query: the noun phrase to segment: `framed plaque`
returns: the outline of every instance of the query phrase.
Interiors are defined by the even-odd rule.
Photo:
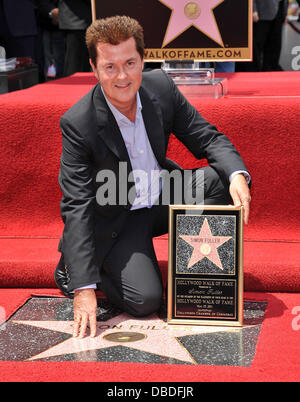
[[[168,324],[186,324],[207,325],[243,326],[243,207],[224,206],[175,205],[169,207],[169,251],[168,284]]]
[[[252,36],[253,17],[252,8],[253,0],[132,0],[128,1],[120,0],[105,1],[101,0],[91,0],[93,20],[118,15],[125,15],[137,19],[144,29],[145,47],[145,61],[187,60],[202,61],[243,61],[252,59]]]

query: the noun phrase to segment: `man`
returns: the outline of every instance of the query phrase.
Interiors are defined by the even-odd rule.
[[[63,150],[61,159],[60,182],[63,193],[61,205],[62,216],[65,226],[60,245],[62,256],[55,273],[56,283],[66,295],[74,296],[74,336],[83,336],[89,321],[91,336],[95,336],[97,303],[94,288],[101,289],[115,306],[135,316],[145,316],[160,309],[163,292],[161,276],[151,239],[168,231],[168,202],[156,202],[164,197],[165,182],[161,185],[145,179],[155,172],[177,172],[183,176],[183,170],[175,163],[165,157],[170,133],[175,134],[199,159],[206,156],[211,166],[194,172],[182,188],[204,188],[205,204],[227,204],[244,205],[246,223],[249,215],[250,193],[245,177],[249,177],[241,157],[227,138],[201,117],[194,107],[190,105],[167,75],[160,70],[143,73],[143,57],[144,51],[143,32],[138,22],[128,17],[113,17],[96,21],[88,28],[86,37],[91,66],[99,82],[92,90],[62,117]],[[180,191],[173,184],[170,188],[170,203],[180,199]],[[124,187],[127,191],[128,197],[124,200]],[[190,198],[184,198],[185,203],[190,203]],[[105,196],[110,202],[105,206]],[[112,190],[119,189],[117,196]],[[204,172],[204,178],[197,172]]]
[[[39,33],[38,40],[38,50],[41,81],[47,81],[53,78],[59,78],[63,77],[64,69],[64,64],[65,42],[64,33],[59,29],[58,22],[58,17],[59,13],[58,6],[58,0],[35,0],[37,20]]]
[[[253,28],[253,65],[254,71],[281,71],[282,69],[279,62],[282,44],[282,27],[287,15],[288,5],[288,0],[254,0],[253,5],[253,19],[254,23]]]
[[[91,4],[90,0],[58,0],[58,9],[59,11],[58,16],[59,28],[65,33],[65,57],[64,76],[68,76],[78,72],[89,72],[90,70],[88,52],[85,43],[85,33],[87,28],[91,22]]]

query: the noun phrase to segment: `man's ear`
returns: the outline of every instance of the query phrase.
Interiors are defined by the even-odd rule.
[[[89,62],[94,74],[99,81],[99,76],[96,68],[91,59],[89,59]]]

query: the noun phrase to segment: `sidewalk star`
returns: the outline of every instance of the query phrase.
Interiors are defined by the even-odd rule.
[[[235,330],[222,327],[188,326],[169,326],[155,314],[149,317],[140,319],[135,319],[124,313],[121,314],[106,321],[98,324],[97,333],[95,338],[91,338],[87,336],[81,339],[71,337],[68,339],[28,359],[30,361],[54,357],[61,355],[97,350],[119,345],[165,357],[167,359],[178,359],[184,363],[193,364],[197,364],[190,354],[177,338],[182,336],[229,331]],[[16,320],[15,323],[36,327],[69,334],[72,335],[73,329],[73,321],[23,321]]]

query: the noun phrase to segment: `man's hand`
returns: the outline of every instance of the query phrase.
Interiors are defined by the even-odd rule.
[[[254,12],[253,13],[253,22],[258,22],[259,20],[259,16],[257,11],[256,11]]]
[[[51,10],[51,20],[54,25],[58,25],[59,21],[58,20],[59,9],[57,8],[55,8]]]
[[[250,191],[247,183],[245,178],[242,174],[238,174],[233,177],[233,178],[229,187],[229,191],[235,206],[243,206],[244,208],[244,223],[247,224],[248,222],[250,210],[250,204],[251,200]]]
[[[83,338],[85,334],[88,323],[89,321],[90,327],[90,336],[95,338],[96,332],[96,322],[97,300],[96,295],[94,289],[82,289],[77,291],[76,289],[73,303],[74,311],[74,321],[73,336],[76,337]]]

